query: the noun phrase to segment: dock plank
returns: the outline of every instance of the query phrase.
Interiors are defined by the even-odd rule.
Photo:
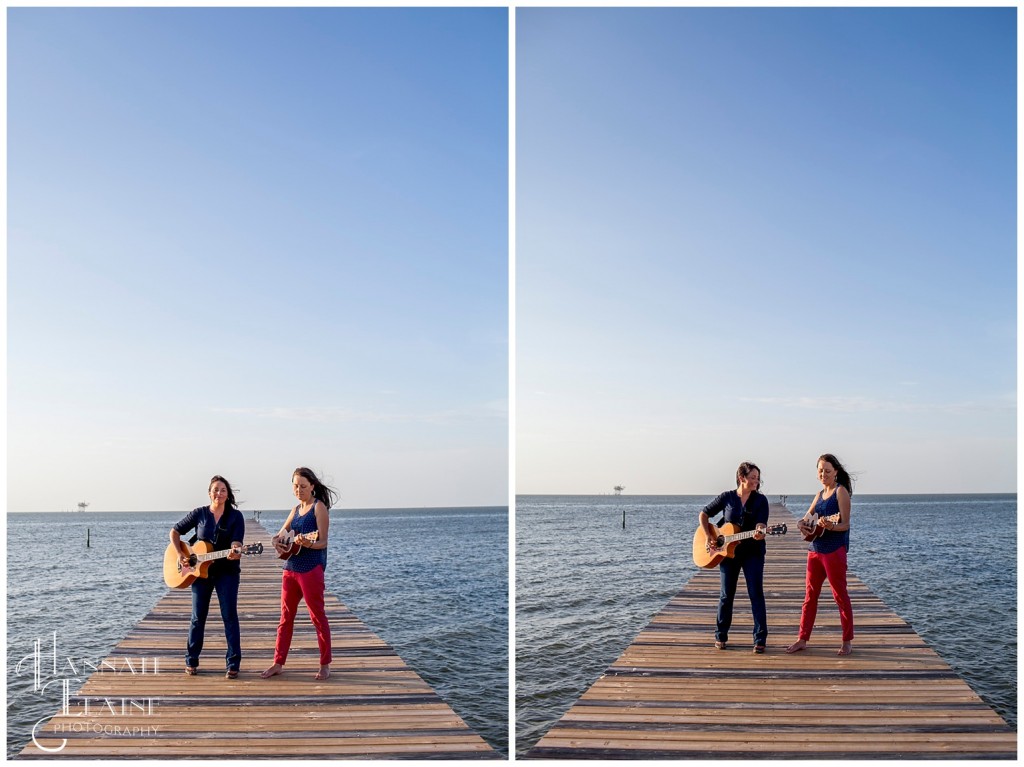
[[[315,632],[304,608],[299,611],[285,673],[265,681],[258,674],[272,663],[279,613],[281,566],[270,545],[271,534],[258,523],[247,520],[247,543],[263,542],[266,551],[261,557],[243,558],[239,602],[243,657],[239,678],[230,681],[224,677],[225,637],[217,606],[212,603],[198,676],[183,674],[185,641],[191,609],[191,590],[170,590],[69,698],[66,712],[62,709],[35,733],[41,748],[30,741],[18,758],[249,758],[258,757],[456,759],[497,758],[498,754],[456,714],[396,653],[330,592],[324,598],[332,635],[332,676],[323,683],[312,678],[320,666]]]
[[[828,588],[823,589],[813,635],[806,650],[789,656],[783,649],[796,638],[804,592],[806,545],[794,532],[796,519],[784,506],[772,505],[772,522],[788,522],[791,534],[771,539],[764,576],[771,638],[765,655],[752,654],[752,619],[743,586],[739,588],[728,650],[713,648],[719,581],[718,569],[699,572],[647,625],[625,651],[526,755],[530,758],[634,759],[639,758],[722,758],[801,759],[811,758],[1016,759],[1016,733],[909,626],[851,572],[848,578],[856,629],[853,655],[837,657],[842,635],[837,611]]]

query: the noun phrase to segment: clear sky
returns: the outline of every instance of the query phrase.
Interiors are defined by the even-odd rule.
[[[1016,9],[526,9],[517,11],[516,338],[516,491],[520,493],[602,493],[621,482],[629,493],[714,493],[733,486],[735,469],[743,459],[759,463],[768,493],[815,493],[817,455],[832,451],[859,477],[854,491],[867,493],[1006,492],[1016,491]]]
[[[247,509],[291,506],[291,470],[307,464],[341,492],[341,507],[505,505],[508,495],[508,9],[14,9],[8,10],[8,329],[8,501],[12,511],[62,510],[86,500],[93,510],[186,510],[205,503],[209,476],[220,472],[236,485]]]

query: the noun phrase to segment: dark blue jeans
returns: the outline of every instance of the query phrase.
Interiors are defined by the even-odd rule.
[[[764,552],[756,550],[748,555],[740,544],[737,548],[736,557],[723,559],[720,565],[721,585],[720,601],[717,616],[716,641],[727,641],[733,615],[733,603],[737,589],[739,574],[743,572],[753,616],[753,639],[755,645],[765,645],[768,634],[765,597],[763,588]]]
[[[203,648],[205,627],[213,591],[217,594],[227,642],[226,663],[228,670],[239,670],[241,657],[240,630],[237,609],[240,573],[227,573],[225,574],[212,574],[205,578],[197,578],[192,584],[192,612],[188,636],[186,655],[186,665],[197,668],[200,654]]]

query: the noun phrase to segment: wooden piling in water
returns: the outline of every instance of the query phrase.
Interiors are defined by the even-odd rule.
[[[767,654],[752,654],[752,621],[744,587],[738,589],[728,650],[718,651],[713,646],[719,583],[718,569],[699,572],[650,623],[614,663],[526,755],[530,758],[693,759],[724,758],[790,759],[801,758],[838,759],[1016,759],[1016,733],[912,629],[852,574],[848,577],[856,630],[852,656],[835,656],[841,640],[838,612],[828,589],[823,589],[812,639],[805,650],[788,656],[784,649],[796,638],[804,592],[806,545],[795,531],[795,519],[784,506],[772,505],[772,522],[789,522],[789,534],[769,540],[764,579],[770,632]]]
[[[35,733],[39,744],[29,742],[18,757],[75,758],[492,758],[499,756],[385,643],[331,594],[324,595],[332,636],[332,675],[322,683],[312,679],[320,665],[316,637],[307,613],[300,608],[285,673],[264,681],[258,674],[272,663],[279,614],[281,564],[270,545],[271,534],[251,519],[246,523],[246,543],[262,541],[267,551],[260,557],[243,557],[239,604],[243,657],[239,679],[226,680],[224,666],[225,638],[217,604],[211,604],[198,676],[184,675],[184,652],[191,606],[191,589],[170,590],[113,651],[105,662],[69,700],[68,712],[56,715]],[[159,561],[152,567],[152,577],[161,577]]]

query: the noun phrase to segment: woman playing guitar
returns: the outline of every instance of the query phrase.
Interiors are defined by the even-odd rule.
[[[277,632],[273,664],[260,675],[265,679],[283,672],[291,641],[299,600],[304,599],[312,622],[316,630],[320,659],[320,668],[314,679],[324,682],[330,675],[330,664],[332,660],[330,628],[324,607],[324,572],[326,567],[329,523],[328,511],[337,496],[336,492],[322,483],[310,469],[300,466],[292,475],[293,493],[300,502],[289,514],[277,535],[272,539],[279,554],[284,554],[292,544],[284,545],[280,539],[289,531],[297,534],[293,539],[303,548],[287,559],[282,573],[281,617]],[[314,541],[301,536],[314,533],[318,533]]]
[[[754,623],[753,636],[755,653],[763,653],[766,647],[767,631],[766,605],[763,588],[763,577],[766,548],[764,537],[769,515],[768,500],[758,492],[761,483],[759,468],[751,462],[740,463],[736,475],[737,489],[723,492],[700,512],[699,521],[708,540],[709,551],[714,551],[715,534],[710,524],[710,516],[724,512],[724,521],[737,525],[744,530],[756,531],[753,538],[741,541],[736,547],[734,556],[722,559],[720,564],[721,588],[717,619],[715,648],[725,650],[733,613],[733,604],[741,570],[744,575],[751,604]]]
[[[228,678],[237,678],[241,659],[240,630],[237,608],[241,557],[237,550],[241,548],[245,530],[244,515],[238,510],[231,486],[224,477],[217,475],[210,480],[208,491],[211,502],[209,506],[196,508],[170,529],[170,541],[179,553],[183,567],[189,565],[189,556],[181,541],[181,535],[195,528],[197,539],[211,543],[214,551],[233,550],[227,557],[210,563],[206,577],[196,578],[192,583],[192,610],[188,635],[184,671],[191,676],[197,674],[199,657],[203,647],[205,627],[213,591],[217,592],[227,643],[226,662]]]
[[[854,632],[852,604],[847,589],[847,553],[849,545],[852,481],[850,475],[834,455],[824,454],[818,458],[817,469],[818,477],[823,487],[816,495],[806,515],[798,524],[805,538],[812,539],[808,553],[805,585],[806,591],[801,613],[798,640],[787,648],[787,653],[794,653],[804,649],[811,635],[817,610],[818,601],[824,580],[827,576],[839,612],[842,631],[842,643],[837,655],[844,656],[851,654]],[[816,536],[812,525],[822,528],[821,536]]]

